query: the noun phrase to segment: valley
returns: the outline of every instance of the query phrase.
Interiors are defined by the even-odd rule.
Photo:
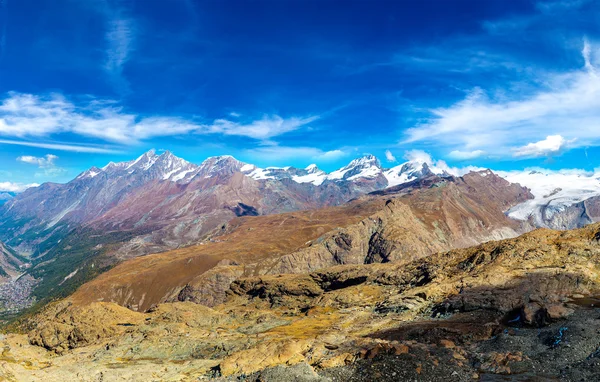
[[[255,380],[303,375],[300,380],[370,380],[364,369],[376,366],[395,374],[409,379],[419,375],[436,380],[445,372],[465,379],[514,374],[531,361],[554,377],[565,372],[523,348],[514,349],[497,343],[498,335],[525,335],[532,348],[543,350],[530,333],[533,327],[543,327],[551,338],[563,320],[575,319],[574,325],[587,325],[589,308],[576,305],[581,297],[600,295],[595,288],[597,225],[566,233],[539,228],[537,193],[489,170],[477,170],[458,176],[429,164],[408,162],[386,171],[375,157],[364,157],[329,175],[312,166],[306,169],[259,169],[227,157],[210,158],[198,167],[166,153],[161,155],[150,152],[134,161],[86,171],[68,185],[43,185],[19,195],[4,206],[1,233],[15,247],[3,246],[8,277],[0,290],[8,333],[3,342],[5,353],[0,369],[7,380],[59,380],[73,374],[82,380],[145,380],[159,375],[161,380]],[[572,199],[555,213],[569,228],[593,221],[570,219],[579,202],[591,207],[594,195],[582,202]],[[118,198],[105,205],[108,190],[121,190]],[[115,169],[110,184],[94,180]],[[31,199],[44,207],[32,216]],[[125,187],[117,184],[120,177],[132,177]],[[140,182],[138,188],[131,188],[133,178]],[[584,352],[592,345],[586,336]],[[76,196],[80,202],[68,204]]]
[[[598,295],[600,225],[595,224],[575,231],[536,230],[516,238],[489,242],[478,246],[435,254],[419,260],[402,263],[342,265],[308,273],[245,277],[232,282],[224,302],[211,308],[190,302],[161,303],[142,314],[106,301],[82,304],[70,299],[51,304],[27,322],[28,335],[9,334],[2,339],[4,349],[1,371],[7,380],[59,380],[73,374],[82,380],[146,380],[151,377],[166,380],[191,380],[252,381],[291,378],[306,381],[359,381],[410,378],[438,380],[444,376],[453,380],[518,380],[528,375],[549,380],[580,380],[596,375],[598,312],[593,297]]]

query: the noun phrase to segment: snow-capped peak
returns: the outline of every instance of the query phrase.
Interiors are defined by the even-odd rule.
[[[103,170],[96,167],[91,167],[91,168],[80,174],[76,179],[80,179],[93,178],[102,172],[103,172]]]
[[[338,170],[331,173],[327,176],[327,179],[332,180],[353,180],[361,178],[374,178],[382,174],[381,164],[375,156],[371,155],[366,155],[366,156],[353,160],[346,166]]]
[[[150,168],[155,163],[158,158],[154,149],[152,149],[147,152],[143,154],[135,160],[127,165],[126,169],[140,169],[146,170]]]
[[[430,163],[419,161],[408,161],[390,169],[384,172],[384,176],[388,179],[388,187],[391,187],[433,175],[445,177],[451,176],[446,171]]]
[[[317,166],[316,164],[311,164],[305,168],[305,171],[310,174],[324,173],[324,171],[320,170]]]
[[[224,155],[222,156],[216,156],[207,158],[200,166],[199,175],[203,176],[207,178],[217,175],[229,175],[236,172],[241,172],[243,168],[247,170],[249,168],[247,164],[240,161],[229,155]]]

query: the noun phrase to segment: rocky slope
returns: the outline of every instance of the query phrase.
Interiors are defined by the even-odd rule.
[[[115,231],[128,232],[135,241],[121,251],[125,256],[130,252],[143,254],[187,244],[200,238],[215,227],[237,215],[263,215],[340,204],[360,195],[387,187],[389,183],[378,160],[371,155],[353,161],[345,167],[328,175],[312,165],[306,169],[284,168],[261,168],[240,162],[229,156],[209,158],[200,165],[194,165],[168,152],[158,155],[152,151],[131,162],[111,163],[102,168],[91,168],[67,184],[47,183],[39,187],[30,189],[10,200],[0,208],[0,238],[22,253],[39,258],[58,245],[59,241],[74,230],[83,228],[90,232]],[[431,171],[399,170],[393,174],[406,181],[429,175]],[[148,243],[148,249],[131,247],[143,242]]]
[[[13,277],[21,273],[25,269],[28,264],[26,261],[26,259],[19,255],[11,248],[6,245],[2,242],[0,242],[0,279],[4,278],[5,279]]]
[[[0,191],[0,205],[1,205],[5,203],[9,200],[13,198],[16,194],[12,192],[10,192]]]
[[[271,381],[286,380],[311,381],[384,381],[407,380],[440,381],[499,380],[595,380],[599,378],[597,332],[600,328],[596,295],[600,294],[600,224],[573,231],[537,230],[515,238],[437,254],[415,261],[404,263],[345,265],[308,273],[291,275],[266,275],[240,279],[232,283],[226,302],[211,308],[187,302],[161,304],[146,313],[134,312],[111,303],[99,302],[83,305],[66,300],[48,306],[45,311],[29,320],[29,335],[8,335],[1,340],[4,349],[0,362],[1,376],[8,380],[57,381],[74,376],[85,381],[114,380],[172,380]]]
[[[379,162],[374,156],[366,156],[355,160],[340,170],[327,174],[313,165],[305,169],[285,168],[262,168],[240,162],[229,156],[209,158],[200,165],[190,163],[168,152],[158,155],[152,150],[133,161],[109,164],[102,168],[91,168],[67,184],[46,184],[23,192],[0,208],[0,237],[34,264],[27,272],[40,281],[34,293],[39,301],[67,295],[80,285],[125,259],[187,246],[208,240],[224,224],[237,217],[263,215],[340,205],[363,194],[386,187],[389,183]],[[430,175],[430,171],[415,170],[418,164],[405,170],[397,169],[396,175],[401,175],[407,180]]]
[[[262,217],[240,218],[232,221],[210,240],[200,245],[126,261],[81,287],[72,298],[81,302],[110,301],[138,310],[143,311],[158,303],[166,301],[192,301],[212,306],[224,301],[225,292],[232,281],[243,276],[307,272],[341,264],[362,264],[388,262],[404,263],[444,250],[472,245],[485,241],[515,236],[530,228],[506,217],[503,211],[531,197],[528,191],[520,186],[511,184],[489,172],[469,174],[461,178],[442,178],[433,176],[382,192],[360,198],[344,206],[325,209]]]

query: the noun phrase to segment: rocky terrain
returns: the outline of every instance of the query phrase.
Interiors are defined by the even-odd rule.
[[[9,200],[13,198],[16,194],[12,192],[8,192],[0,191],[0,205],[1,205],[5,203]]]
[[[450,174],[425,163],[410,162],[385,171],[376,157],[368,156],[351,161],[347,166],[328,174],[312,165],[302,170],[290,167],[262,169],[227,156],[209,158],[198,166],[166,152],[159,155],[151,150],[133,161],[108,164],[102,168],[91,168],[66,184],[47,183],[19,194],[0,207],[0,238],[33,265],[26,272],[40,282],[33,292],[39,301],[68,296],[80,285],[109,269],[117,263],[129,258],[188,246],[208,241],[221,226],[238,217],[277,214],[339,205],[370,192],[413,180],[435,175],[446,177]]]
[[[9,334],[2,339],[3,352],[0,362],[1,376],[7,380],[55,381],[73,378],[84,381],[131,380],[312,381],[393,381],[397,380],[516,381],[554,380],[569,381],[594,380],[599,377],[598,307],[600,291],[600,224],[573,231],[536,230],[518,237],[432,255],[420,260],[404,263],[344,265],[302,274],[265,275],[238,279],[231,284],[225,302],[211,308],[190,302],[161,303],[144,313],[135,312],[113,303],[99,302],[84,304],[68,299],[51,304],[22,324],[27,335]]]
[[[521,186],[521,196],[525,195],[525,186],[532,190],[525,198],[501,194],[505,183],[490,187],[499,177],[489,171],[477,172],[482,179],[491,174],[491,181],[455,188],[455,192],[436,193],[436,187],[462,178],[444,163],[425,158],[412,160],[387,170],[370,154],[328,174],[312,164],[306,168],[259,168],[227,156],[209,158],[198,166],[166,152],[159,155],[151,150],[135,160],[91,168],[66,184],[47,183],[14,196],[0,207],[0,239],[12,247],[29,275],[37,281],[32,298],[42,302],[70,295],[81,285],[127,260],[144,255],[174,250],[175,257],[198,253],[202,269],[183,273],[168,290],[142,304],[145,308],[156,302],[180,299],[196,301],[204,300],[202,288],[223,290],[228,280],[244,275],[313,270],[319,267],[350,263],[396,261],[400,252],[404,260],[428,255],[433,252],[472,245],[488,240],[511,237],[536,227],[569,228],[580,227],[597,220],[600,185],[595,178],[579,175],[551,175],[534,172],[500,173],[501,177]],[[429,189],[424,198],[403,197],[402,203],[410,206],[405,218],[397,202],[389,207],[398,223],[411,229],[391,230],[382,226],[390,224],[382,212],[372,221],[362,220],[385,208],[357,207],[356,219],[341,219],[343,224],[326,223],[318,233],[303,231],[290,246],[272,247],[257,257],[242,247],[237,255],[208,256],[217,262],[200,260],[221,236],[229,234],[245,217],[279,215],[284,221],[290,216],[304,216],[298,221],[306,221],[306,214],[293,215],[294,211],[312,211],[341,205],[340,214],[349,217],[352,209],[342,207],[349,201],[366,206],[365,198],[379,198],[380,202],[415,189]],[[111,288],[100,297],[135,307],[144,294],[115,284],[121,290],[118,298]],[[346,231],[331,234],[328,240],[321,236],[338,227]],[[495,202],[497,194],[504,199],[491,210],[489,201]],[[134,293],[129,302],[124,302],[127,293]],[[257,249],[247,240],[243,246]],[[218,265],[219,270],[205,273]],[[442,207],[441,198],[448,198]]]
[[[126,261],[81,287],[72,297],[80,302],[109,301],[137,310],[143,311],[158,303],[169,301],[191,301],[212,306],[224,301],[226,291],[233,280],[242,277],[271,274],[308,272],[342,264],[363,264],[392,262],[405,263],[440,251],[468,246],[491,240],[516,236],[530,228],[506,217],[503,211],[531,197],[526,189],[508,182],[488,172],[468,174],[461,178],[442,178],[433,176],[361,198],[343,206],[324,209],[260,217],[244,217],[233,220],[210,240],[200,245]]]

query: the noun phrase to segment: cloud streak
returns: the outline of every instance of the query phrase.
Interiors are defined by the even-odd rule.
[[[430,110],[430,117],[426,122],[407,130],[404,143],[424,142],[448,149],[456,156],[466,153],[480,153],[484,151],[497,156],[506,157],[514,154],[518,157],[536,156],[542,150],[546,154],[562,152],[566,145],[571,148],[600,144],[600,79],[595,74],[593,50],[585,40],[582,52],[584,64],[582,69],[568,72],[547,74],[537,78],[537,83],[544,84],[536,90],[525,95],[519,92],[511,94],[505,91],[487,92],[480,88],[475,88],[462,100],[448,107]],[[562,141],[558,142],[558,135]]]
[[[108,45],[105,68],[108,72],[121,74],[123,66],[128,61],[134,38],[134,32],[133,21],[125,18],[117,18],[110,20],[107,32],[105,37]]]
[[[300,159],[304,160],[309,159],[312,161],[332,162],[347,156],[349,154],[344,150],[338,149],[327,151],[312,147],[296,147],[272,145],[273,146],[265,146],[252,149],[246,151],[247,154],[252,157],[260,158],[260,160],[278,161],[295,160]]]
[[[20,141],[0,139],[0,144],[14,145],[47,149],[65,151],[69,152],[90,153],[106,154],[113,153],[113,154],[122,153],[121,150],[106,148],[91,146],[79,145],[60,143],[33,142],[27,141]]]
[[[126,146],[133,145],[152,138],[174,136],[189,134],[216,134],[247,137],[258,140],[266,140],[298,129],[318,119],[318,116],[284,118],[277,115],[266,115],[257,120],[246,122],[218,119],[210,123],[204,123],[171,116],[143,116],[126,112],[114,101],[96,100],[83,104],[77,104],[58,94],[43,96],[29,94],[9,93],[8,97],[0,102],[0,137],[18,138],[22,140],[0,139],[0,143],[83,152],[112,152],[112,149],[82,145],[65,145],[48,143],[28,142],[24,139],[52,137],[54,135],[69,133],[110,143]]]
[[[0,182],[0,191],[9,192],[21,192],[27,189],[27,188],[36,187],[40,185],[36,183],[27,184],[8,182]]]

